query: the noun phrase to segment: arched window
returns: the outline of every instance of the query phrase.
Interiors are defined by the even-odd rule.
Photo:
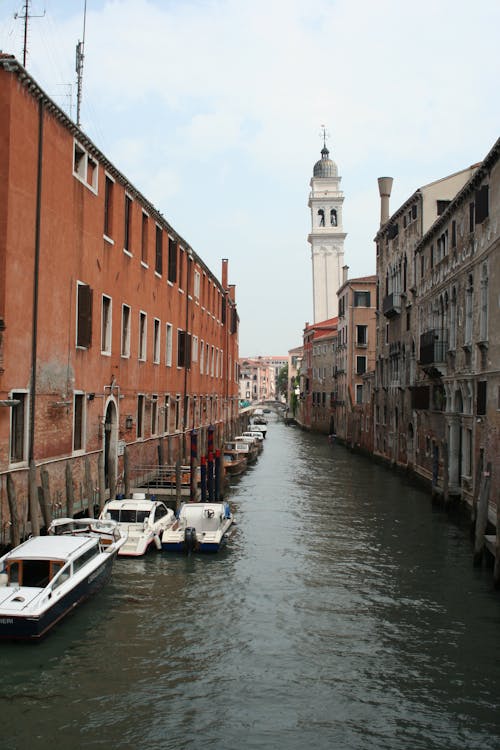
[[[483,262],[481,269],[480,309],[480,341],[485,342],[488,338],[488,266],[487,262]]]
[[[456,289],[457,288],[453,287],[451,296],[450,313],[449,338],[449,349],[453,352],[456,348],[456,320],[457,300]]]
[[[466,290],[465,311],[465,334],[464,341],[465,345],[470,345],[472,341],[472,327],[473,305],[473,278],[471,273],[468,278],[468,286]]]
[[[324,227],[325,225],[325,218],[324,211],[323,209],[319,209],[318,212],[319,221],[319,225],[320,227]]]
[[[330,222],[331,226],[337,226],[337,213],[336,209],[331,209],[330,212]]]

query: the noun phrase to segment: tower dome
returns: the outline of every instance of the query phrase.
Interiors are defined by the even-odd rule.
[[[338,173],[337,170],[337,165],[329,157],[329,151],[325,144],[321,152],[321,159],[314,164],[313,177],[325,178],[336,177]]]

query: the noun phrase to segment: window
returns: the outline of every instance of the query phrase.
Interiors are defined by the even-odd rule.
[[[451,240],[451,244],[452,248],[456,248],[457,244],[456,220],[453,220],[452,223]]]
[[[189,368],[191,364],[191,334],[179,329],[178,332],[177,364],[178,367],[184,367]]]
[[[164,399],[163,414],[163,432],[168,434],[169,426],[169,415],[170,399],[169,395],[165,395]]]
[[[10,396],[11,399],[19,402],[11,408],[11,429],[10,452],[10,459],[11,463],[24,462],[27,458],[27,443],[28,427],[27,423],[28,413],[27,393],[22,391],[13,391]]]
[[[370,307],[371,300],[370,291],[354,291],[354,307]]]
[[[356,384],[356,403],[358,404],[362,404],[363,402],[363,385],[361,384]]]
[[[163,235],[162,228],[157,225],[156,228],[155,261],[155,272],[161,275],[163,270]]]
[[[199,300],[200,294],[200,275],[199,271],[195,270],[194,274],[193,291],[193,295],[196,300]]]
[[[138,395],[137,407],[136,430],[137,438],[143,438],[144,415],[144,411],[145,399],[143,394]]]
[[[477,381],[477,396],[476,415],[486,415],[487,397],[487,381]]]
[[[204,371],[204,344],[203,340],[201,340],[200,345],[200,375],[202,375]]]
[[[469,205],[469,231],[471,234],[474,230],[475,224],[475,205],[472,201]]]
[[[127,253],[131,254],[131,235],[132,213],[132,198],[125,194],[124,221],[124,249]]]
[[[131,310],[129,306],[123,303],[122,308],[122,314],[121,337],[121,357],[130,357],[130,324]]]
[[[180,396],[178,395],[176,396],[175,407],[175,429],[176,433],[179,429],[180,423]]]
[[[366,369],[367,357],[363,355],[364,356],[356,356],[356,374],[359,375],[366,373]]]
[[[192,357],[191,355],[192,362],[197,362],[198,360],[198,337],[193,335],[192,340]]]
[[[318,224],[320,227],[324,227],[325,225],[325,216],[324,211],[323,209],[319,209],[317,213],[318,215]]]
[[[98,181],[98,163],[79,143],[75,141],[73,155],[73,172],[74,176],[94,192],[97,193]]]
[[[155,318],[153,322],[153,362],[158,365],[160,361],[160,320]]]
[[[74,392],[73,415],[73,451],[79,451],[85,449],[85,395],[81,393]]]
[[[85,180],[86,168],[86,153],[84,148],[78,144],[75,140],[74,144],[73,167],[73,172],[81,181]]]
[[[168,323],[166,325],[166,350],[165,354],[166,360],[165,358],[166,365],[170,367],[172,364],[172,353],[173,333],[173,329],[172,324]]]
[[[179,289],[184,289],[184,260],[185,252],[181,247],[179,250],[179,266],[178,281]]]
[[[481,224],[489,215],[489,190],[488,185],[484,185],[475,193],[475,220],[476,224]]]
[[[90,349],[92,333],[92,289],[86,284],[77,281],[77,313],[76,318],[77,322],[76,343],[76,347]]]
[[[487,262],[484,262],[481,267],[480,298],[480,306],[479,337],[481,342],[486,342],[488,338],[488,266]]]
[[[141,263],[147,266],[148,262],[148,243],[149,221],[149,217],[144,211],[142,214],[141,239]]]
[[[147,352],[147,314],[141,311],[139,314],[139,341],[138,356],[139,360],[144,361],[146,360]]]
[[[367,341],[367,325],[356,325],[356,342],[358,346],[366,346],[368,342]]]
[[[101,354],[105,354],[107,355],[111,354],[112,330],[112,299],[106,295],[102,295],[101,335]]]
[[[153,393],[151,404],[151,435],[157,434],[158,430],[158,395]]]
[[[112,227],[113,213],[113,196],[114,182],[110,176],[106,175],[105,180],[104,210],[104,234],[107,239],[111,238],[113,233]]]
[[[175,283],[177,279],[177,244],[175,240],[169,237],[168,265],[168,279],[171,283]]]

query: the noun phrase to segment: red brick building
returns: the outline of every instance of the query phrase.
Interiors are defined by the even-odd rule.
[[[188,457],[191,429],[198,431],[199,453],[205,451],[209,426],[213,426],[216,446],[231,432],[238,408],[238,321],[234,286],[228,284],[227,260],[223,260],[220,281],[163,216],[63,113],[12,56],[0,55],[0,328],[0,545],[9,541],[12,515],[17,512],[21,534],[29,531],[29,506],[37,507],[37,486],[48,479],[53,512],[65,507],[68,475],[75,494],[75,508],[87,506],[92,486],[101,500],[115,491],[123,470],[124,451],[131,464],[149,465]]]

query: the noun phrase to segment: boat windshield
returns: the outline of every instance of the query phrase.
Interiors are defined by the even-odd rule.
[[[34,560],[12,561],[8,566],[9,584],[17,584],[27,587],[40,588],[44,588],[54,576],[61,568],[63,564],[61,561],[39,560]]]
[[[107,513],[110,515],[111,520],[126,524],[142,523],[149,518],[150,510],[122,509],[108,509]]]

